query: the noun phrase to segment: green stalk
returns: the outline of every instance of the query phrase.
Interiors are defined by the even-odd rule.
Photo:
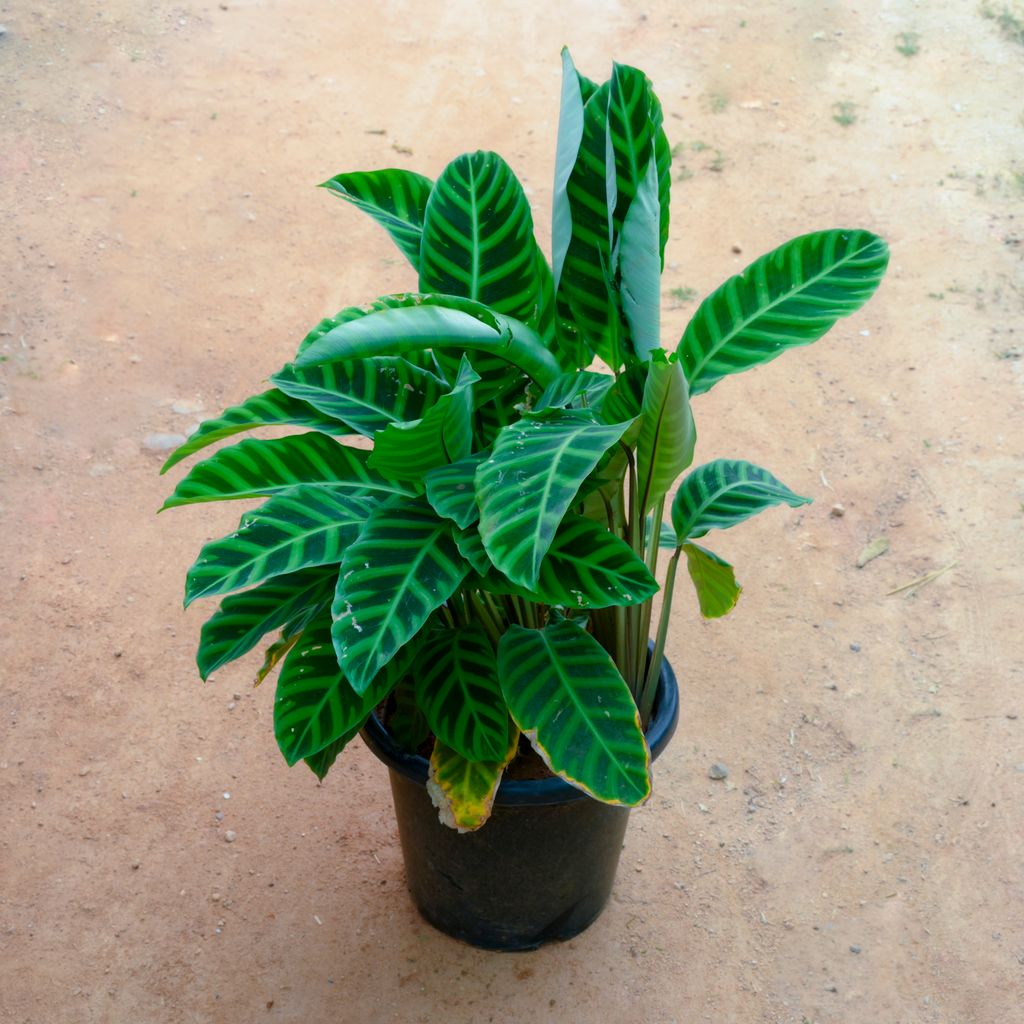
[[[675,551],[669,563],[663,593],[663,597],[657,637],[638,705],[643,726],[646,727],[652,709],[662,662],[670,617],[676,573],[682,549],[681,545]]]
[[[469,593],[469,601],[481,624],[496,648],[502,635],[497,621],[484,602],[476,593]]]

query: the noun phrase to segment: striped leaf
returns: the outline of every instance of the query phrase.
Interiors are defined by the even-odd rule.
[[[615,382],[615,378],[608,374],[589,371],[577,371],[562,374],[548,385],[533,405],[533,412],[540,412],[555,408],[577,408],[600,407],[603,398]]]
[[[304,758],[304,762],[314,773],[319,781],[322,782],[338,757],[349,743],[361,730],[362,726],[358,729],[352,730],[314,754]]]
[[[438,377],[400,357],[381,356],[354,361],[337,362],[303,368],[288,365],[270,379],[280,390],[307,403],[324,414],[341,420],[368,438],[390,425],[419,419],[448,389]]]
[[[623,313],[629,326],[630,343],[633,356],[643,362],[655,351],[660,349],[660,278],[661,270],[658,185],[656,163],[651,159],[625,217],[616,253]]]
[[[660,588],[647,567],[627,543],[596,522],[570,513],[559,526],[553,542],[542,564],[537,584],[531,591],[506,582],[495,572],[487,574],[484,586],[489,592],[515,594],[540,603],[576,609],[590,609],[639,604],[649,599]]]
[[[335,315],[321,320],[304,338],[297,349],[297,356],[301,354],[316,341],[335,328],[345,324],[386,309],[403,308],[420,304],[423,298],[417,293],[397,293],[378,297],[369,303],[344,308]],[[431,363],[415,361],[421,367],[431,369]]]
[[[225,598],[218,610],[203,626],[197,656],[197,662],[201,677],[205,681],[212,672],[247,653],[268,633],[281,627],[309,609],[317,609],[332,598],[337,571],[333,566],[305,570],[276,577],[252,590]]]
[[[476,491],[480,514],[479,532],[490,559],[511,581],[531,589],[536,586],[542,563],[558,527],[584,480],[597,464],[604,452],[617,442],[630,424],[602,424],[588,411],[560,411],[527,416],[501,430],[490,457],[476,471]]]
[[[377,499],[360,495],[339,493],[323,487],[301,486],[287,493],[275,496],[263,505],[243,516],[238,530],[229,536],[204,545],[195,564],[189,569],[186,580],[185,607],[197,598],[221,594],[259,583],[269,578],[309,567],[341,562],[343,553],[377,503]]]
[[[557,289],[572,234],[573,218],[567,191],[568,181],[576,162],[583,133],[584,97],[581,78],[575,68],[567,46],[561,50],[562,66],[562,87],[556,148],[552,224],[552,265],[554,284]]]
[[[681,483],[672,505],[672,525],[679,542],[701,538],[711,529],[727,529],[768,508],[780,504],[796,507],[811,503],[811,499],[797,495],[767,471],[744,461],[719,459],[697,467]]]
[[[459,156],[448,165],[436,181],[426,205],[420,254],[419,285],[421,292],[455,295],[481,302],[496,311],[536,327],[540,319],[541,282],[530,207],[521,186],[508,164],[496,153],[479,151]]]
[[[471,526],[465,529],[454,529],[454,536],[455,542],[461,555],[469,564],[474,572],[484,577],[494,569],[493,565],[484,547],[478,531],[475,527]]]
[[[451,391],[437,399],[418,421],[406,423],[393,423],[376,435],[373,451],[369,458],[369,465],[384,476],[402,480],[421,482],[426,472],[436,467],[460,460],[470,454],[473,438],[472,416],[474,399],[473,385],[480,379],[467,358],[463,356],[457,377]]]
[[[497,677],[497,661],[491,642],[481,626],[473,625],[439,631],[430,638],[421,650],[416,663],[416,700],[435,736],[469,761],[496,761],[502,758],[508,745],[508,713]]]
[[[379,355],[401,355],[433,349],[478,352],[497,355],[507,362],[518,367],[544,388],[562,370],[537,333],[525,324],[493,312],[475,301],[444,295],[418,295],[414,305],[382,309],[366,316],[340,324],[319,337],[300,353],[294,364],[299,368],[344,360],[356,360]]]
[[[258,687],[275,669],[302,637],[304,626],[293,629],[287,627],[283,630],[279,638],[266,649],[263,663],[253,679],[254,687]]]
[[[644,514],[662,498],[692,461],[696,440],[696,431],[690,406],[687,386],[680,362],[673,356],[668,358],[659,350],[652,355],[648,368],[641,406],[640,430],[637,442],[636,465],[640,502],[640,512]]]
[[[427,178],[409,171],[397,169],[385,169],[371,172],[357,172],[338,174],[321,185],[367,213],[385,229],[414,267],[419,268],[420,240],[426,204],[432,188],[432,182]]]
[[[875,292],[888,263],[888,248],[883,240],[864,230],[831,230],[799,236],[753,262],[742,273],[729,279],[701,303],[677,347],[693,396],[704,392],[725,376],[774,359],[788,348],[809,344],[824,335],[839,318],[856,312]]]
[[[503,772],[518,751],[519,731],[510,721],[507,728],[510,739],[501,760],[474,763],[440,741],[435,741],[430,761],[427,791],[439,813],[441,822],[463,834],[479,829],[489,818],[495,797]]]
[[[602,802],[630,806],[642,803],[650,795],[649,752],[641,730],[638,710],[626,684],[602,645],[573,622],[564,619],[539,631],[512,625],[502,638],[498,650],[499,680],[514,721],[554,773]]]
[[[242,499],[288,492],[299,486],[309,488],[324,487],[340,493],[373,494],[383,497],[398,493],[411,494],[411,488],[385,478],[367,467],[367,452],[344,446],[321,434],[307,433],[274,440],[247,440],[223,449],[194,467],[178,485],[161,509],[189,504],[219,500]]]
[[[477,452],[449,464],[435,467],[426,474],[425,483],[427,500],[438,514],[454,521],[460,529],[465,529],[480,518],[474,488],[475,473],[480,463],[489,456],[490,452]]]
[[[333,638],[339,662],[356,691],[364,692],[379,670],[423,627],[432,612],[452,595],[470,569],[459,553],[452,535],[452,522],[439,517],[423,498],[408,500],[393,499],[372,510],[357,540],[345,549],[333,609]]]
[[[279,679],[274,708],[274,731],[280,750],[290,766],[340,740],[348,741],[357,733],[375,706],[386,698],[407,670],[414,651],[404,653],[378,674],[364,692],[358,694],[345,678],[337,663],[331,636],[332,623],[329,609],[310,624],[286,659]]]
[[[276,389],[271,389],[226,410],[217,418],[203,421],[184,443],[174,451],[161,468],[162,475],[183,459],[211,444],[238,433],[266,426],[295,426],[304,427],[330,434],[343,434],[351,432],[348,425],[318,411],[307,403],[291,397]]]
[[[688,570],[697,593],[701,613],[706,618],[716,618],[726,615],[735,607],[742,589],[736,581],[733,567],[714,553],[698,545],[688,543],[681,546],[687,559]]]

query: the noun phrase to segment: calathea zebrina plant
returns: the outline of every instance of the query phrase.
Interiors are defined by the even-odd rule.
[[[813,341],[871,297],[887,265],[886,244],[867,230],[827,230],[797,237],[757,260],[704,299],[677,344],[666,343],[658,326],[660,277],[669,230],[670,154],[660,103],[642,71],[618,64],[601,86],[577,73],[566,52],[555,173],[551,264],[535,239],[530,206],[511,167],[494,152],[472,152],[454,159],[434,181],[403,169],[338,174],[323,186],[383,225],[412,267],[414,290],[348,308],[315,326],[266,391],[203,423],[164,468],[214,442],[262,426],[307,428],[276,440],[243,440],[203,460],[180,482],[164,507],[224,499],[263,499],[229,536],[206,545],[187,576],[186,601],[228,594],[203,628],[197,663],[203,678],[278,630],[258,679],[280,665],[274,713],[275,737],[289,765],[303,759],[321,779],[373,711],[387,700],[390,730],[409,750],[430,748],[431,789],[445,821],[465,831],[483,825],[504,769],[527,740],[555,773],[603,802],[633,806],[647,799],[651,786],[644,728],[654,701],[679,564],[685,563],[704,617],[730,612],[740,592],[731,566],[698,542],[771,506],[808,502],[752,463],[722,457],[690,470],[696,434],[689,401],[726,377]],[[659,545],[670,550],[662,586],[657,581]],[[660,619],[652,624],[652,598],[662,589]],[[370,451],[346,439],[370,438]]]

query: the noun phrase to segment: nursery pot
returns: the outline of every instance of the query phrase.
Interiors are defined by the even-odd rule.
[[[480,830],[462,835],[441,823],[426,789],[429,765],[427,759],[401,751],[375,715],[369,719],[361,735],[375,755],[388,766],[409,891],[421,915],[442,932],[481,948],[509,951],[531,950],[549,941],[566,940],[580,933],[599,916],[610,897],[630,809],[600,803],[557,777],[534,780],[502,780],[496,795],[491,816]],[[678,721],[678,692],[675,674],[664,659],[653,711],[646,735],[653,761],[669,743]]]

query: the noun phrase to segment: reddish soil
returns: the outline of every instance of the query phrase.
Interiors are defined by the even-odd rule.
[[[973,3],[615,3],[351,3],[346,0],[43,0],[0,3],[0,359],[0,513],[5,653],[0,690],[0,1020],[17,1024],[382,1021],[862,1024],[1010,1024],[1024,1002],[1024,769],[1021,606],[1024,161],[1023,48]],[[710,288],[788,236],[824,226],[868,226],[892,243],[891,273],[874,301],[818,345],[721,384],[696,402],[700,458],[748,456],[817,501],[805,511],[778,510],[708,541],[736,566],[746,591],[730,618],[703,624],[682,584],[669,652],[684,689],[681,729],[658,766],[655,797],[633,816],[613,903],[595,926],[571,943],[516,957],[479,952],[434,933],[408,904],[384,770],[356,743],[321,788],[304,768],[286,769],[272,741],[272,688],[250,689],[257,656],[199,683],[192,658],[205,607],[181,613],[182,575],[202,541],[230,530],[238,510],[209,505],[153,515],[172,483],[143,439],[176,432],[257,390],[322,315],[414,282],[378,227],[312,185],[339,171],[400,164],[433,175],[455,154],[478,147],[501,150],[522,177],[547,237],[562,42],[594,78],[615,58],[645,67],[661,93],[671,140],[681,145],[665,291],[669,343]],[[881,535],[889,552],[858,569],[858,553]],[[893,589],[951,564],[954,568],[913,592]],[[917,34],[916,54],[897,51],[902,32]],[[729,766],[728,780],[708,779],[712,761]]]

